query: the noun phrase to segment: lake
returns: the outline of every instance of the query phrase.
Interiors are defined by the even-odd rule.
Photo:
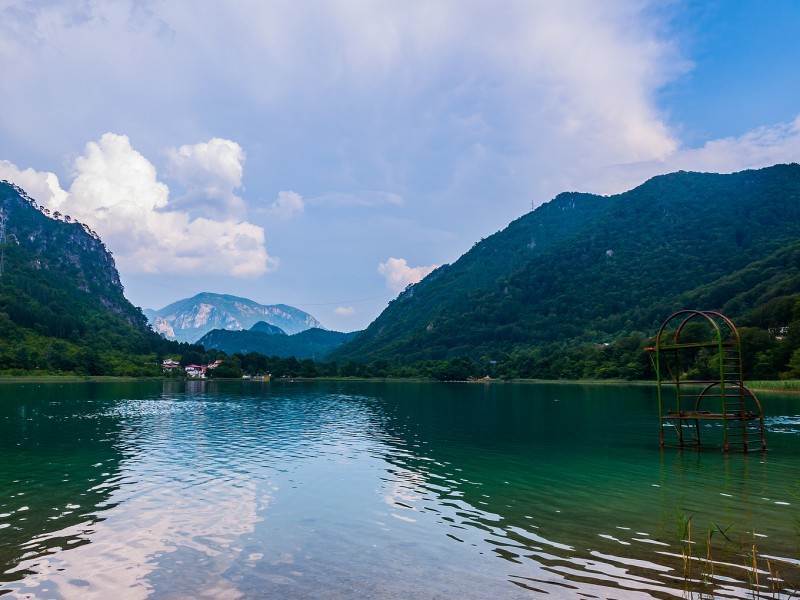
[[[756,590],[768,597],[789,597],[800,585],[800,396],[759,393],[766,415],[768,452],[734,453],[659,448],[656,387],[628,385],[395,383],[391,382],[164,382],[122,383],[0,384],[0,594],[16,598],[532,598],[613,598],[752,597]]]

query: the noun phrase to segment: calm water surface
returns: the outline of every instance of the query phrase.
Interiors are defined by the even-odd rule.
[[[745,455],[659,449],[654,388],[630,386],[376,383],[151,382],[118,384],[3,384],[0,391],[0,594],[16,598],[534,598],[646,598],[790,596],[800,585],[800,397],[760,394],[767,415],[769,452]]]

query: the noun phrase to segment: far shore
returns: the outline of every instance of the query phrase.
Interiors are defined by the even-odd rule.
[[[456,383],[487,384],[523,384],[527,385],[544,384],[585,385],[627,385],[654,386],[657,382],[650,380],[633,380],[611,379],[596,380],[590,379],[578,379],[574,380],[564,379],[551,380],[543,379],[482,379],[466,381],[453,381],[441,382],[433,379],[415,378],[379,378],[333,377],[304,378],[300,377],[276,377],[269,380],[256,380],[233,378],[222,378],[206,379],[162,377],[104,376],[56,375],[27,375],[23,376],[0,376],[0,384],[41,383],[134,382],[151,381],[213,381],[241,381],[245,383],[281,383],[325,381],[330,382],[416,382],[451,384]],[[759,380],[746,382],[747,388],[755,392],[783,393],[800,394],[800,380]]]

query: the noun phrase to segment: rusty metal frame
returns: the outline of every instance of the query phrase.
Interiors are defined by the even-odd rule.
[[[755,394],[744,385],[742,367],[741,340],[737,329],[731,320],[719,312],[686,309],[674,313],[663,323],[656,336],[655,346],[648,348],[657,375],[660,445],[665,446],[664,432],[665,422],[671,422],[675,427],[680,448],[689,445],[700,446],[700,423],[706,421],[721,421],[723,434],[723,451],[728,452],[732,443],[740,443],[744,452],[748,452],[748,443],[757,435],[761,450],[766,450],[762,407]],[[681,371],[681,359],[690,353],[704,348],[716,352],[718,364],[717,377],[713,379],[686,380]],[[708,339],[697,342],[685,342],[680,338],[687,324],[695,320],[700,320],[711,325],[711,334]],[[664,411],[666,390],[669,386],[674,389],[674,409]],[[692,445],[684,439],[684,427],[694,425],[695,435]],[[713,399],[719,399],[718,412],[707,410],[704,404]],[[690,391],[693,386],[703,386],[697,395]],[[694,398],[694,406],[689,408],[684,400]],[[754,431],[754,422],[758,428]]]

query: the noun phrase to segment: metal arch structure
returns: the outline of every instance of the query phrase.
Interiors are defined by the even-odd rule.
[[[744,385],[742,365],[741,341],[738,330],[730,319],[717,311],[687,310],[677,311],[663,323],[656,336],[655,345],[647,349],[650,353],[657,376],[660,444],[665,447],[665,426],[675,426],[679,447],[701,446],[701,424],[715,433],[714,423],[721,425],[722,449],[726,452],[737,446],[744,452],[757,445],[760,450],[766,450],[763,411],[755,394]],[[704,353],[708,363],[707,378],[687,379],[686,372],[695,365],[699,353]],[[671,395],[673,399],[671,408],[664,409]],[[699,327],[686,327],[695,322]]]

